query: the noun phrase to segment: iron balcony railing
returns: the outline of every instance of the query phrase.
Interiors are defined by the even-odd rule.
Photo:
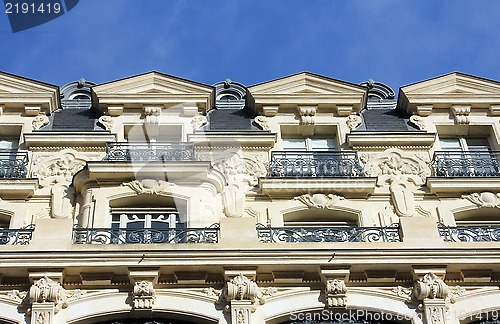
[[[268,172],[268,176],[281,178],[292,177],[360,177],[364,176],[364,171],[358,159],[356,152],[348,151],[276,151],[271,153],[271,160]]]
[[[263,243],[289,242],[401,242],[399,226],[397,224],[386,227],[275,227],[267,227],[259,224],[257,227],[259,241]]]
[[[27,245],[31,241],[34,229],[34,225],[32,224],[20,229],[6,229],[0,228],[0,245]]]
[[[434,153],[433,163],[434,171],[434,176],[439,177],[500,177],[500,152],[496,151],[439,151]]]
[[[0,179],[17,179],[26,178],[27,174],[28,153],[15,150],[0,150]]]
[[[191,143],[180,142],[176,143],[138,143],[118,142],[116,143],[107,143],[106,148],[106,155],[103,160],[112,161],[172,161],[195,160],[194,145]]]
[[[74,227],[73,243],[78,244],[145,244],[168,243],[218,243],[219,237],[219,224],[214,224],[206,228],[182,228],[160,229],[127,229],[93,228]]]
[[[453,227],[440,224],[438,228],[439,233],[445,242],[500,242],[500,227],[496,226],[457,226]]]

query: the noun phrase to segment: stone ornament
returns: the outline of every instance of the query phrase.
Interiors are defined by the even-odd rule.
[[[114,121],[112,117],[111,116],[103,115],[98,119],[98,123],[103,126],[106,130],[111,131],[113,127],[114,123]]]
[[[156,297],[156,293],[153,286],[153,282],[143,280],[135,283],[133,290],[133,301],[134,309],[152,309],[155,302]]]
[[[32,122],[32,130],[38,130],[49,123],[49,119],[46,115],[42,114],[35,117]]]
[[[418,301],[422,301],[426,299],[446,299],[446,298],[450,292],[449,287],[445,284],[443,280],[436,276],[434,273],[430,272],[422,278],[415,283],[413,290],[414,295]]]
[[[70,185],[72,181],[73,176],[85,166],[86,162],[83,158],[79,156],[78,152],[72,149],[65,149],[51,156],[36,163],[32,176],[38,178],[39,184],[42,188],[51,186],[58,183]]]
[[[58,313],[60,309],[67,307],[67,299],[65,291],[63,287],[58,283],[47,277],[43,277],[37,281],[31,286],[27,295],[29,305],[32,305],[36,303],[54,302],[54,313]]]
[[[351,131],[355,129],[362,123],[362,119],[361,116],[353,114],[352,114],[348,116],[346,123],[348,127]]]
[[[263,130],[270,130],[270,126],[269,124],[266,116],[256,116],[254,119],[255,123],[260,126]]]
[[[416,190],[416,186],[420,186],[424,184],[427,177],[431,175],[431,170],[428,164],[418,155],[405,152],[399,149],[391,148],[376,156],[370,157],[364,157],[365,163],[365,173],[369,176],[378,176],[377,185],[380,186],[388,184],[396,214],[401,217],[406,217],[413,216],[414,210],[414,196],[413,192]]]
[[[472,193],[468,195],[462,195],[461,197],[462,199],[466,199],[478,206],[480,208],[500,208],[500,193],[487,192],[484,192],[480,193]]]
[[[261,288],[252,280],[240,273],[229,281],[227,282],[222,291],[220,291],[213,289],[208,289],[204,290],[208,295],[219,294],[219,298],[218,303],[226,303],[225,310],[229,312],[233,301],[248,301],[251,306],[252,304],[252,312],[256,310],[257,305],[264,305],[267,297],[275,295],[278,290],[273,287]]]
[[[158,195],[164,193],[170,192],[171,186],[177,186],[173,183],[162,180],[148,179],[144,179],[142,180],[135,180],[130,182],[126,182],[122,183],[122,186],[126,186],[133,190],[139,195],[143,194],[147,194],[151,195],[153,194]]]
[[[347,292],[347,288],[344,280],[338,279],[334,279],[332,280],[328,280],[326,286],[325,294],[327,302],[327,307],[345,307],[347,300],[346,294]]]
[[[156,125],[160,124],[159,123],[159,119],[162,109],[162,107],[150,106],[146,106],[148,107],[144,107],[145,120],[145,124]]]
[[[298,110],[300,118],[300,123],[304,125],[313,125],[315,124],[315,120],[314,118],[316,114],[317,107],[313,106],[304,106],[302,107],[298,107]]]
[[[206,124],[207,124],[208,120],[207,120],[206,116],[201,115],[197,115],[192,118],[191,123],[193,130],[195,130],[201,127]]]
[[[425,118],[422,117],[418,115],[412,115],[409,119],[410,122],[414,125],[420,130],[427,130],[427,128]]]
[[[460,125],[465,125],[470,123],[470,118],[471,106],[469,105],[452,105],[451,109],[454,117],[455,123],[455,124]]]
[[[305,205],[310,208],[325,209],[333,209],[336,203],[340,201],[346,199],[344,197],[333,194],[327,194],[329,195],[321,194],[306,194],[299,196],[295,197],[292,199],[299,201]]]
[[[224,175],[227,184],[222,194],[225,216],[232,217],[244,217],[244,207],[246,195],[252,188],[258,184],[258,177],[266,175],[266,170],[262,163],[252,159],[246,158],[242,158],[238,153],[231,153],[232,155],[228,158],[220,160],[214,163],[213,167]]]

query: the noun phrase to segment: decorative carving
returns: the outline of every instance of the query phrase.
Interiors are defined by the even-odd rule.
[[[225,311],[229,311],[232,301],[243,301],[245,300],[251,302],[253,312],[255,310],[257,305],[262,305],[266,302],[266,297],[275,295],[277,293],[277,289],[272,287],[261,288],[252,280],[240,273],[228,282],[226,284],[220,295],[219,301],[226,303]],[[209,291],[209,293],[218,292],[214,289],[213,291]]]
[[[98,123],[103,126],[106,130],[111,131],[113,127],[114,123],[114,121],[112,117],[111,116],[103,115],[98,119]]]
[[[328,307],[345,307],[347,299],[346,295],[347,291],[347,288],[344,280],[338,279],[334,279],[332,280],[328,280],[326,286],[325,294],[327,302]]]
[[[298,111],[300,116],[300,123],[306,125],[314,125],[315,121],[314,116],[315,118],[317,107],[313,106],[301,106],[303,107],[298,107]]]
[[[213,167],[224,174],[227,184],[222,195],[225,214],[229,217],[242,217],[244,214],[244,206],[246,194],[248,191],[258,183],[258,177],[265,175],[266,173],[264,166],[260,163],[250,159],[242,159],[239,154],[234,153],[231,157],[218,162],[214,163]]]
[[[32,130],[38,130],[49,123],[49,119],[46,115],[42,114],[35,117],[32,122]]]
[[[270,126],[269,124],[266,116],[256,116],[254,119],[255,123],[260,126],[263,130],[270,130]]]
[[[470,119],[469,115],[471,110],[471,106],[469,105],[452,105],[451,109],[454,116],[455,124],[462,125],[468,124],[470,123]]]
[[[31,306],[35,303],[39,303],[54,302],[54,313],[58,313],[60,309],[67,307],[67,296],[66,292],[62,286],[58,283],[47,277],[44,277],[33,283],[29,290],[28,295],[28,302]]]
[[[27,296],[27,292],[23,292],[18,290],[11,290],[13,291],[0,292],[0,296],[4,295],[5,297],[18,303],[22,303],[26,296]]]
[[[349,115],[347,120],[346,122],[348,127],[351,131],[358,127],[362,122],[362,118],[358,115],[353,114]]]
[[[299,201],[305,205],[310,208],[327,209],[332,209],[336,203],[341,200],[345,200],[344,197],[333,194],[327,194],[329,195],[321,194],[306,194],[292,198]]]
[[[162,109],[162,107],[158,106],[146,106],[148,107],[144,107],[145,119],[145,124],[155,124],[155,125],[159,124],[159,117],[161,113]]]
[[[37,313],[35,316],[35,320],[36,324],[47,324],[49,323],[50,313],[49,311],[39,311],[41,312],[37,312]]]
[[[67,197],[67,193],[68,185],[66,184],[58,183],[51,188],[51,218],[61,219],[70,217],[73,209],[72,206],[71,201],[69,197]]]
[[[452,303],[452,304],[456,302],[459,297],[463,296],[466,292],[465,288],[461,287],[457,285],[458,286],[450,287],[450,291],[446,299],[446,301]]]
[[[410,302],[412,299],[413,289],[400,286],[396,286],[398,287],[392,289],[392,292],[396,294],[398,296],[404,298],[406,302]]]
[[[201,127],[207,123],[208,122],[206,116],[200,115],[196,115],[198,116],[194,116],[191,121],[191,124],[193,128],[193,130],[195,130]]]
[[[153,286],[153,283],[149,281],[144,280],[135,283],[133,290],[133,299],[134,309],[152,309],[155,301],[156,293]]]
[[[418,115],[412,115],[409,120],[414,125],[420,130],[427,130],[427,127],[425,118]]]
[[[136,180],[129,182],[122,183],[122,186],[126,186],[135,191],[138,195],[145,194],[155,194],[157,195],[163,193],[169,192],[171,186],[177,186],[173,183],[162,180],[148,179],[144,179],[142,180]]]
[[[380,221],[380,226],[390,226],[390,225],[398,222],[398,217],[395,212],[394,210],[394,206],[390,205],[386,205],[383,210],[378,213]]]
[[[389,149],[377,156],[369,158],[363,157],[366,162],[365,171],[368,176],[378,176],[377,185],[389,184],[389,189],[391,193],[392,202],[395,208],[395,211],[398,216],[412,216],[414,212],[414,198],[413,193],[415,189],[415,185],[423,185],[427,177],[431,175],[431,171],[428,165],[419,155],[409,154],[397,149]]]
[[[85,166],[86,162],[85,160],[77,156],[78,152],[72,149],[65,149],[47,158],[42,160],[36,164],[32,176],[38,178],[41,187],[47,187],[59,183],[70,185],[72,181],[72,177]]]
[[[476,205],[480,208],[500,208],[500,193],[484,192],[480,193],[472,193],[468,195],[462,195],[461,197],[468,200]]]
[[[430,272],[422,278],[416,282],[413,289],[414,295],[419,301],[423,301],[425,299],[446,299],[450,291],[448,286],[438,277],[434,273]]]

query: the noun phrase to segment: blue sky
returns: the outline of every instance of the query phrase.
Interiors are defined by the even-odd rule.
[[[75,8],[57,19],[29,30],[12,34],[6,13],[0,13],[0,70],[61,86],[82,77],[97,83],[102,83],[154,70],[211,85],[228,77],[248,86],[303,71],[308,71],[341,80],[357,83],[372,79],[388,84],[396,91],[401,86],[454,71],[458,71],[500,81],[500,1],[496,0],[348,0],[253,0],[81,0]]]

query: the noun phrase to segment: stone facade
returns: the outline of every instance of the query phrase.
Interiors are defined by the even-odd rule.
[[[302,73],[248,87],[229,80],[210,86],[154,72],[99,85],[81,80],[63,88],[0,72],[0,323],[96,323],[112,321],[224,323],[346,322],[381,322],[439,324],[497,321],[500,302],[500,154],[500,83],[460,73],[453,73],[401,87],[397,100],[389,87],[372,81],[358,85],[309,73]],[[372,120],[365,111],[376,109],[401,123],[398,130]],[[87,126],[81,130],[75,118],[81,113]]]

